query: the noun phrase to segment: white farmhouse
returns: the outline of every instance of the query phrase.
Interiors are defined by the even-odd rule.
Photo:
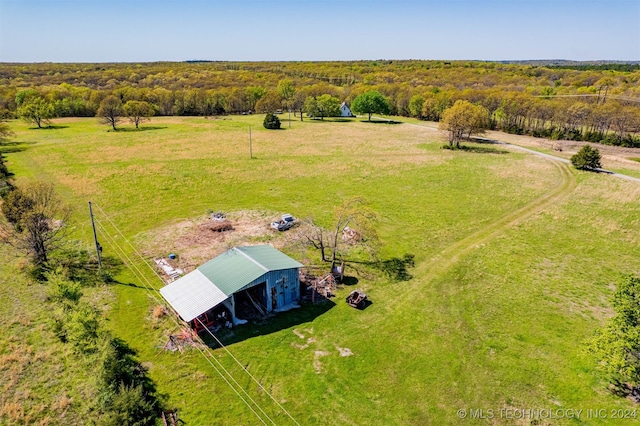
[[[354,117],[354,115],[351,110],[349,106],[346,102],[343,102],[340,106],[340,116],[343,117]]]

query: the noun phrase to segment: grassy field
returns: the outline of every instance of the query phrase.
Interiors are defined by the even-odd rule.
[[[335,301],[278,315],[270,323],[237,328],[228,349],[243,364],[241,369],[222,348],[206,359],[196,350],[183,354],[162,352],[158,348],[175,327],[169,320],[151,321],[154,300],[133,274],[125,270],[117,279],[133,285],[113,285],[107,313],[111,329],[135,348],[170,405],[177,408],[187,425],[257,424],[261,422],[215,371],[219,361],[276,424],[295,424],[244,371],[245,367],[300,424],[459,424],[458,409],[615,409],[631,404],[608,394],[591,358],[584,354],[584,342],[611,312],[607,301],[621,273],[640,273],[639,207],[640,185],[606,176],[570,170],[565,165],[487,144],[466,144],[473,149],[455,152],[441,149],[442,141],[434,130],[405,124],[293,121],[291,129],[270,132],[261,127],[261,115],[218,119],[190,118],[155,118],[141,131],[108,132],[93,119],[58,120],[54,129],[34,130],[19,122],[12,123],[17,144],[9,146],[8,165],[20,181],[33,178],[53,180],[75,208],[74,237],[91,242],[86,201],[99,204],[127,238],[141,245],[154,230],[204,215],[207,210],[285,212],[330,226],[333,207],[356,194],[365,197],[378,215],[382,259],[412,254],[417,262],[410,281],[394,282],[381,274],[356,277],[374,303],[364,311],[353,310],[343,302],[349,288],[342,289]],[[4,285],[23,297],[26,309],[37,312],[37,297],[23,281],[4,278]],[[498,416],[491,420],[465,419],[466,424],[527,424],[531,422]],[[588,419],[584,413],[580,421],[556,418],[548,424],[619,424],[612,420]],[[46,384],[25,376],[33,395],[57,394]],[[3,322],[10,325],[16,309],[9,300],[3,300]],[[249,158],[249,125],[252,132],[253,159]],[[50,422],[64,423],[55,411]],[[340,356],[340,349],[350,349],[352,356]],[[13,269],[3,265],[5,278]]]

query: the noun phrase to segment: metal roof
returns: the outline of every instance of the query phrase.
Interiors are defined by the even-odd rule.
[[[164,287],[160,291],[163,296],[185,321],[189,321],[221,303],[233,294],[268,272],[286,269],[299,268],[303,265],[269,245],[239,247],[233,248],[202,265],[192,272]]]
[[[266,273],[272,271],[302,267],[303,265],[269,245],[249,246],[233,248],[197,268],[221,290],[229,296]]]
[[[229,297],[224,293],[213,283],[197,269],[179,279],[160,289],[160,292],[167,301],[180,316],[187,322],[192,320],[198,316],[221,303]]]

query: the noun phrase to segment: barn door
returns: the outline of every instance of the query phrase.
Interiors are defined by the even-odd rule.
[[[281,287],[282,285],[282,290],[284,294],[284,304],[288,306],[291,302],[291,298],[289,290],[287,281],[285,277],[283,277]]]

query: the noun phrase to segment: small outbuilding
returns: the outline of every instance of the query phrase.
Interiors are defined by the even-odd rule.
[[[262,313],[287,310],[299,306],[300,296],[299,270],[303,265],[269,245],[235,247],[210,260],[193,271],[160,289],[160,293],[185,322],[190,322],[217,307],[223,311],[221,316],[228,319],[227,312],[233,325],[245,322],[238,315],[238,308],[241,304],[254,306],[256,310]]]
[[[346,102],[343,102],[340,106],[340,116],[343,117],[354,117],[354,115],[351,110],[349,106]]]

